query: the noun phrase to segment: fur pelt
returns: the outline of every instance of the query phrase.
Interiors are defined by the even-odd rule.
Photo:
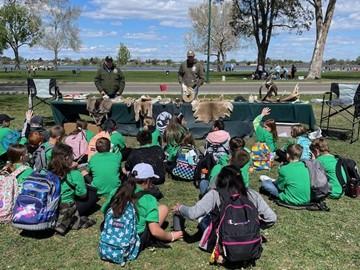
[[[142,96],[134,102],[134,106],[135,120],[138,121],[140,120],[140,117],[144,117],[149,116],[147,117],[152,117],[152,106],[153,106],[151,97],[147,96]]]
[[[233,110],[233,105],[230,101],[222,100],[222,98],[218,99],[220,100],[196,100],[191,103],[192,105],[192,109],[197,122],[203,122],[208,123],[211,121],[213,121],[230,116]]]

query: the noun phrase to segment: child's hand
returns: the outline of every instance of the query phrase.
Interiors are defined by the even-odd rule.
[[[267,107],[263,108],[263,109],[261,113],[262,116],[265,116],[270,115],[271,111],[271,109]]]
[[[178,202],[172,209],[175,214],[179,214],[179,211],[180,205]]]
[[[27,112],[26,110],[25,116],[26,122],[29,123],[30,123],[31,120],[33,115],[33,111],[32,110],[28,110]]]
[[[175,241],[181,239],[183,236],[183,232],[181,231],[172,231],[171,233],[173,237],[174,240],[172,241]]]

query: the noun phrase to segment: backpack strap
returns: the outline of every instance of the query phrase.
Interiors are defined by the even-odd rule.
[[[342,174],[343,163],[343,159],[340,156],[336,155],[335,154],[335,158],[339,159],[338,160],[336,164],[336,175],[339,182],[343,190],[344,193],[346,189],[346,182]],[[348,177],[347,172],[348,171],[344,170],[346,174],[346,177]]]
[[[22,173],[29,168],[30,168],[30,167],[26,165],[22,165],[12,173],[10,173],[16,177]]]

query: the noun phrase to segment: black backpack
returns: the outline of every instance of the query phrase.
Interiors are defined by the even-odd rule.
[[[260,258],[262,251],[262,238],[260,232],[260,228],[259,215],[257,209],[249,199],[238,194],[229,195],[227,194],[220,194],[221,199],[220,220],[216,231],[218,236],[214,252],[216,261],[216,254],[220,255],[220,263],[227,265],[254,265],[256,260]]]
[[[336,166],[336,175],[341,185],[346,196],[352,197],[353,198],[357,198],[360,194],[360,176],[358,168],[356,163],[354,160],[345,158],[338,156],[335,157],[338,159]],[[342,167],[344,170],[346,175],[346,179],[345,180],[342,174]]]

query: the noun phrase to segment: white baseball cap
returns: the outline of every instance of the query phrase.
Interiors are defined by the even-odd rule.
[[[159,178],[159,176],[154,173],[153,167],[149,164],[143,163],[138,163],[133,169],[131,173],[135,178],[136,179],[142,180],[152,178]]]

